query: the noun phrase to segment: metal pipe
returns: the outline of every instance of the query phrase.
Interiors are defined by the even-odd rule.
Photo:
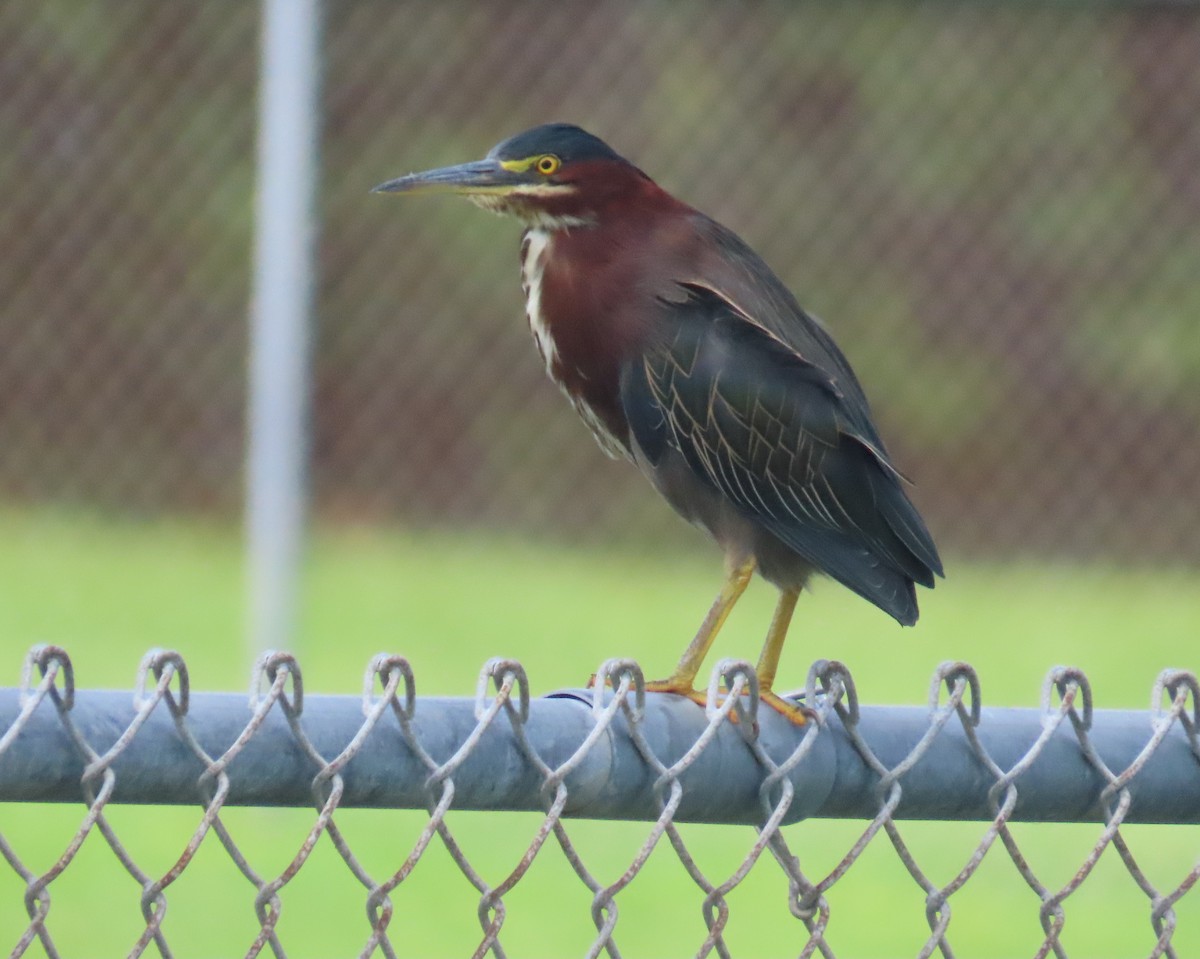
[[[973,750],[960,723],[953,718],[901,782],[903,796],[894,819],[991,820],[988,793],[996,778]],[[653,787],[659,774],[639,753],[620,714],[567,777],[567,815],[587,818],[654,819],[660,808]],[[724,721],[710,744],[679,778],[685,794],[674,820],[754,824],[764,818],[758,790],[767,773],[735,725]],[[809,817],[872,818],[879,809],[878,776],[864,760],[835,716],[790,777],[797,791],[786,821]],[[0,801],[79,801],[84,762],[50,701],[35,710],[0,758]],[[455,809],[536,810],[545,808],[544,775],[526,756],[508,714],[502,709],[453,775]],[[183,743],[165,705],[160,705],[114,761],[115,802],[189,805],[201,799],[196,784],[205,767]],[[1011,819],[1029,821],[1096,821],[1102,816],[1096,800],[1108,782],[1087,760],[1069,721],[1061,725],[1017,782],[1020,798]],[[317,766],[297,741],[278,706],[228,767],[231,785],[228,804],[310,806]],[[405,739],[397,716],[386,711],[345,770],[341,806],[425,808],[439,787],[426,791],[430,770]],[[1125,822],[1200,823],[1200,764],[1177,723],[1131,782],[1133,801]],[[569,759],[595,726],[588,691],[570,691],[532,702],[521,731],[533,750],[551,769]],[[703,709],[678,697],[650,694],[638,729],[658,760],[669,766],[687,752],[708,726]],[[900,765],[930,728],[930,711],[925,707],[862,706],[857,732],[888,770]],[[451,698],[417,699],[411,727],[416,741],[437,764],[447,761],[478,726],[475,700]],[[365,723],[361,698],[306,695],[300,722],[314,747],[329,761],[344,748]],[[250,715],[244,695],[192,692],[186,725],[209,755],[219,756],[237,739]],[[1042,734],[1044,713],[1034,709],[983,709],[976,735],[1000,768],[1010,769]],[[78,690],[69,719],[97,752],[105,753],[136,714],[129,692]],[[1154,734],[1149,712],[1096,710],[1089,737],[1100,757],[1117,774],[1131,763]],[[781,763],[798,747],[806,731],[765,710],[759,740],[774,763]],[[17,690],[0,690],[0,737],[21,711]]]
[[[318,144],[319,0],[263,0],[254,289],[251,313],[246,505],[249,642],[255,650],[291,647],[299,556],[305,515],[309,328],[314,288],[315,208]]]

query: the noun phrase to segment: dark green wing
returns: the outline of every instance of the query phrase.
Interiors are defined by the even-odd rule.
[[[869,414],[841,392],[831,376],[707,288],[685,284],[686,299],[662,302],[661,337],[622,376],[622,402],[634,436],[653,464],[668,446],[678,451],[696,476],[814,565],[905,623],[914,623],[917,614],[913,582],[931,586],[941,567],[933,541],[872,429],[863,431],[859,423]]]
[[[712,251],[712,256],[704,265],[703,275],[714,279],[716,283],[703,283],[719,295],[751,322],[761,327],[796,353],[826,373],[844,399],[844,413],[853,419],[855,431],[882,452],[886,450],[873,422],[865,395],[851,366],[819,319],[806,311],[760,256],[734,232],[711,218],[697,213],[693,222],[699,233],[706,238],[705,250]]]

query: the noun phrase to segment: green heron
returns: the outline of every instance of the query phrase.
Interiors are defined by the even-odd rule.
[[[633,462],[677,512],[709,533],[725,553],[727,579],[671,676],[646,688],[705,700],[693,687],[703,657],[756,570],[781,592],[756,669],[762,700],[801,724],[805,711],[772,692],[780,654],[799,593],[816,570],[825,573],[907,626],[919,618],[914,583],[931,588],[942,569],[936,547],[874,425],[866,397],[850,365],[822,324],[804,309],[760,257],[733,232],[675,198],[601,140],[574,125],[541,125],[502,141],[482,160],[405,176],[377,186],[377,193],[459,193],[485,209],[522,221],[521,272],[528,320],[545,367],[608,454]]]

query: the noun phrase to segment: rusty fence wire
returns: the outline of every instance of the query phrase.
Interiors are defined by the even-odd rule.
[[[590,895],[595,934],[586,955],[619,957],[619,904],[656,849],[669,846],[695,887],[696,931],[685,950],[698,956],[734,954],[725,936],[732,892],[754,870],[776,867],[779,904],[797,920],[794,954],[835,956],[839,929],[829,896],[871,846],[888,843],[924,896],[928,935],[918,954],[952,956],[952,902],[989,856],[1005,856],[1030,890],[1043,937],[1035,955],[1066,957],[1072,902],[1103,856],[1117,857],[1140,891],[1146,921],[1143,955],[1176,957],[1177,905],[1200,877],[1200,863],[1172,886],[1154,885],[1121,830],[1136,822],[1200,823],[1200,742],[1197,738],[1198,681],[1191,671],[1166,670],[1155,680],[1149,712],[1094,709],[1089,679],[1078,670],[1057,667],[1045,677],[1038,709],[983,709],[978,676],[967,663],[945,663],[936,670],[922,708],[860,705],[852,676],[841,663],[818,660],[799,694],[815,718],[802,728],[759,706],[751,665],[727,659],[714,669],[704,709],[682,698],[645,693],[641,668],[629,659],[604,662],[591,688],[534,698],[521,664],[497,658],[484,665],[474,699],[417,698],[413,671],[404,657],[380,654],[368,664],[361,698],[305,695],[299,664],[289,653],[269,653],[257,663],[251,697],[193,691],[182,656],[157,649],[143,657],[134,694],[77,689],[70,656],[60,647],[37,646],[27,655],[19,687],[0,691],[0,801],[83,802],[87,812],[55,863],[42,872],[24,862],[21,836],[0,831],[0,853],[21,882],[28,921],[10,955],[61,955],[53,933],[71,920],[53,908],[56,884],[95,832],[140,887],[144,928],[128,955],[173,955],[167,901],[204,844],[218,843],[252,887],[258,930],[245,955],[286,955],[279,925],[284,887],[297,878],[321,843],[329,843],[360,886],[367,914],[357,938],[361,956],[404,954],[405,912],[392,903],[434,843],[441,844],[478,896],[478,956],[502,957],[507,899],[539,856],[562,855]],[[122,803],[199,804],[204,812],[173,866],[160,876],[141,867],[110,821],[113,805]],[[318,811],[297,852],[277,875],[255,869],[222,820],[224,810],[239,805],[306,805]],[[450,810],[530,810],[544,817],[509,874],[485,879],[447,820]],[[335,817],[353,806],[405,807],[428,812],[410,851],[381,873],[368,871]],[[1059,886],[1042,882],[1010,828],[1017,821],[1092,822],[1100,829],[1070,881]],[[975,820],[985,824],[976,844],[949,883],[935,882],[905,839],[902,820]],[[577,818],[643,820],[651,829],[616,880],[590,869],[568,826]],[[783,827],[811,817],[862,819],[862,831],[831,870],[808,869]],[[702,871],[679,826],[690,821],[754,826],[737,868],[721,876]],[[0,914],[20,908],[11,895]]]

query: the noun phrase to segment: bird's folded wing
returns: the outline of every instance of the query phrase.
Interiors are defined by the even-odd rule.
[[[927,586],[941,567],[930,534],[901,487],[899,476],[881,449],[855,425],[860,414],[848,407],[830,375],[792,350],[709,288],[688,286],[684,300],[663,300],[660,334],[646,354],[627,369],[622,377],[622,400],[635,438],[652,463],[669,447],[677,451],[697,476],[819,568],[865,596],[873,584],[862,580],[880,567]]]

